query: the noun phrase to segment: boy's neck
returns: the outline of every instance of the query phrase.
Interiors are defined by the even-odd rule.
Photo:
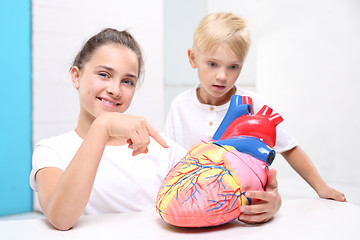
[[[206,98],[202,96],[201,87],[197,88],[196,91],[197,98],[200,103],[209,105],[218,106],[225,104],[230,101],[232,95],[233,96],[236,92],[236,86],[233,87],[233,88],[224,95],[218,98],[210,97],[212,98]]]

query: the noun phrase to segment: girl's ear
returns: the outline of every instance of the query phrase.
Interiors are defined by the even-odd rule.
[[[196,64],[194,51],[191,47],[189,50],[188,48],[188,57],[190,64],[192,68],[196,68],[197,66]]]
[[[78,67],[77,66],[73,66],[70,71],[72,82],[74,87],[78,89],[80,86],[80,71]]]

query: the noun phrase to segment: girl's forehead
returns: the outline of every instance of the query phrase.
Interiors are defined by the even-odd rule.
[[[97,62],[100,61],[118,61],[121,59],[125,59],[128,61],[137,63],[137,58],[136,54],[132,50],[125,46],[120,44],[108,44],[97,48],[93,53],[90,59],[88,60]]]
[[[120,53],[118,52],[125,53],[136,56],[136,54],[130,49],[127,46],[120,44],[109,43],[98,47],[98,48],[94,50],[93,55],[93,56],[95,55],[99,56],[100,55],[111,55],[116,53],[116,54]],[[121,54],[124,56],[126,56],[126,54]]]
[[[132,50],[125,46],[120,44],[108,44],[100,47],[95,50],[87,63],[85,63],[85,69],[87,65],[90,68],[101,66],[106,66],[116,71],[124,71],[134,73],[137,77],[138,73],[139,63],[136,54]]]

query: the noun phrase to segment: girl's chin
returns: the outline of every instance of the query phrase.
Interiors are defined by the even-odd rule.
[[[119,106],[116,108],[102,108],[99,112],[98,110],[99,114],[100,114],[112,112],[124,113],[128,108],[126,108],[123,106]]]

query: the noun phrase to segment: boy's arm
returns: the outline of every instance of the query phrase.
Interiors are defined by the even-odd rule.
[[[295,171],[314,189],[321,198],[333,199],[339,201],[346,201],[344,194],[336,190],[329,187],[323,180],[308,156],[298,145],[290,150],[282,153],[283,156],[288,162]]]

